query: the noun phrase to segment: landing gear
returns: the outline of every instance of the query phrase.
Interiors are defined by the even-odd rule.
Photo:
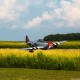
[[[54,48],[57,48],[58,44],[56,44],[58,43],[54,44]]]
[[[29,52],[34,52],[33,49],[30,49]]]

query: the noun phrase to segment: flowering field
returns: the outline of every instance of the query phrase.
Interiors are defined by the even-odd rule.
[[[20,68],[31,68],[40,69],[44,69],[59,70],[80,70],[80,49],[62,49],[46,50],[36,50],[32,53],[29,52],[25,50],[15,49],[0,49],[0,67],[8,67],[8,68],[10,67],[15,68],[13,67]]]
[[[22,42],[16,42],[4,41],[0,41],[0,67],[3,68],[5,67],[10,68],[28,68],[41,69],[60,70],[76,70],[80,71],[80,41],[69,41],[68,43],[68,41],[62,44],[58,45],[57,49],[47,50],[36,50],[32,53],[26,50],[21,50],[21,48],[30,47]]]
[[[80,41],[68,41],[62,44],[58,45],[58,49],[80,49]]]
[[[13,48],[17,48],[17,49],[29,47],[28,44],[27,46],[25,42],[12,41],[0,41],[0,48],[8,48],[12,49]],[[80,49],[80,41],[69,41],[65,42],[57,46],[59,47],[56,48],[61,49]]]
[[[44,53],[42,54],[46,56],[50,57],[48,56],[53,57],[70,57],[71,58],[80,56],[80,49],[60,49],[46,50],[36,50],[32,53],[26,50],[16,49],[10,49],[6,48],[8,49],[0,49],[0,55],[6,57],[4,56],[9,56],[14,55],[18,57],[22,56],[23,57],[28,56],[26,55],[31,56],[37,56],[38,53]]]
[[[17,49],[21,48],[25,48],[29,46],[28,45],[27,46],[25,42],[13,41],[0,41],[0,48],[11,48],[9,49],[15,48],[19,48]]]

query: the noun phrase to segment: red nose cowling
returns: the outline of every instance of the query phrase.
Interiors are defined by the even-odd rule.
[[[48,48],[54,48],[54,46],[52,42],[48,42]]]

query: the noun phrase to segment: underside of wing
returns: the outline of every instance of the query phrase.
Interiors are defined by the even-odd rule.
[[[31,47],[29,48],[22,48],[22,50],[33,50],[33,48]]]
[[[37,46],[38,49],[43,49],[45,47],[41,46]]]
[[[31,47],[29,48],[22,48],[22,50],[29,50],[29,52],[35,52],[32,50],[35,50]]]

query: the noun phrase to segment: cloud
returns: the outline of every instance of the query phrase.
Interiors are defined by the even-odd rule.
[[[67,22],[68,22],[69,26],[73,27],[77,25],[77,21],[78,23],[80,20],[80,7],[78,6],[77,5],[77,1],[79,0],[76,0],[76,4],[75,2],[72,3],[67,1],[63,1],[61,2],[61,6],[62,12],[60,13],[64,13],[63,14],[61,18]]]
[[[20,25],[22,25],[21,20],[22,20],[21,17],[23,14],[21,13],[26,11],[27,13],[28,9],[29,5],[30,5],[28,1],[26,0],[21,1],[23,0],[0,0],[0,17],[1,25],[0,23],[1,28],[5,28],[6,30],[6,28],[11,29],[21,28]]]
[[[50,20],[55,17],[54,16],[54,15],[49,14],[47,11],[43,13],[42,18],[43,22],[45,20]]]
[[[66,27],[75,27],[79,27],[80,23],[80,0],[74,0],[70,1],[66,0],[61,0],[61,1],[57,3],[58,2],[54,2],[57,0],[52,1],[52,0],[48,3],[47,2],[47,7],[50,7],[48,8],[52,10],[44,12],[43,13],[41,16],[34,17],[31,21],[28,22],[26,27],[31,28],[31,27],[35,27],[39,25],[45,21],[48,21],[53,20],[54,22],[55,19],[63,21],[64,22],[59,23],[60,24],[62,24],[60,26],[61,28],[61,26],[64,27],[66,26],[62,26],[65,25],[67,23]],[[52,25],[55,24],[53,25],[58,24],[53,22]],[[55,27],[59,27],[59,24],[58,26]]]
[[[0,5],[0,19],[10,20],[14,20],[18,17],[19,17],[20,12],[25,10],[27,8],[28,4],[27,3],[25,4],[26,3],[22,4],[24,5],[18,4],[17,0],[3,0],[4,1],[1,0],[0,1],[2,1],[2,5]]]
[[[3,2],[1,6],[0,7],[0,19],[13,19],[12,15],[10,13],[11,8],[14,3],[15,5],[16,0],[3,0]]]
[[[35,18],[31,21],[29,22],[28,22],[27,26],[29,26],[25,28],[30,28],[34,26],[39,25],[41,22],[42,20],[39,16]]]
[[[38,16],[34,18],[30,21],[29,21],[25,27],[25,28],[29,28],[34,27],[41,24],[43,21],[51,20],[54,16],[49,14],[48,12],[44,12],[41,17],[39,16]]]
[[[42,5],[44,1],[45,0],[25,0],[27,4],[27,1],[30,5],[31,7],[31,5],[38,6]]]
[[[73,0],[74,6],[76,6],[80,8],[80,0]]]
[[[43,0],[36,0],[32,1],[34,5],[41,5],[43,2]]]
[[[60,27],[79,27],[80,25],[80,0],[59,0],[61,1],[57,0],[48,0],[50,1],[46,0],[47,1],[41,0],[0,0],[0,21],[2,20],[4,24],[7,24],[9,26],[13,29],[18,28],[33,28],[39,26],[37,25],[45,24],[45,25],[50,24],[51,26],[56,25],[56,27],[59,27],[60,24]],[[57,22],[60,20],[62,22]],[[25,26],[25,27],[22,26],[26,25]],[[46,21],[46,24],[45,23]]]
[[[46,7],[53,8],[54,8],[54,9],[58,7],[58,4],[55,2],[58,0],[49,0],[49,1],[46,5]]]

